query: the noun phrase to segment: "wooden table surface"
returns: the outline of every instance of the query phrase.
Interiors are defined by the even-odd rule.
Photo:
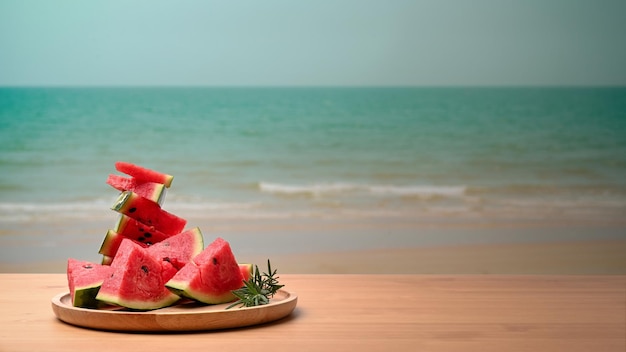
[[[56,319],[51,307],[51,299],[59,293],[67,291],[65,274],[0,274],[0,352],[29,351],[247,351],[492,351],[626,351],[626,276],[488,276],[389,275],[280,275],[286,289],[298,295],[298,304],[291,316],[276,322],[253,327],[195,333],[158,334],[106,332],[71,326]]]

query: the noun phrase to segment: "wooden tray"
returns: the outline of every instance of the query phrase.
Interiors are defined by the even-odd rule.
[[[250,326],[274,321],[287,316],[293,311],[297,303],[297,295],[283,290],[279,290],[267,305],[241,308],[237,307],[225,310],[229,304],[211,305],[203,305],[191,302],[184,303],[173,306],[151,311],[138,311],[103,309],[92,309],[72,307],[71,298],[68,292],[59,294],[52,299],[52,309],[59,320],[77,326],[101,330],[140,332],[202,331]]]

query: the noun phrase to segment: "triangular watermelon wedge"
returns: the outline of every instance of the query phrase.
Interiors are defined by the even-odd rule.
[[[132,191],[143,197],[161,205],[163,204],[166,193],[166,186],[160,183],[139,181],[133,177],[125,177],[118,175],[110,174],[105,182],[112,187],[120,191]]]
[[[119,171],[126,174],[131,176],[140,181],[145,182],[153,182],[157,183],[164,184],[165,187],[169,188],[173,180],[173,176],[159,172],[128,162],[119,161],[115,163],[115,168]]]
[[[104,302],[137,310],[150,310],[165,307],[173,304],[179,300],[179,297],[164,287],[164,283],[175,271],[168,270],[169,275],[164,275],[163,261],[154,259],[145,249],[128,239],[124,239],[111,265],[113,271],[111,275],[104,280],[96,298]]]
[[[179,234],[168,238],[149,247],[148,246],[147,252],[157,260],[163,260],[169,262],[178,270],[188,263],[191,259],[195,257],[203,251],[204,245],[202,232],[200,231],[199,227],[195,227]]]
[[[241,268],[237,262],[228,242],[221,238],[218,238],[205,248],[199,255],[195,257],[186,265],[172,278],[166,283],[166,287],[176,294],[190,298],[197,301],[209,304],[218,304],[232,301],[236,298],[232,293],[233,290],[240,288],[243,284],[243,277]]]
[[[175,235],[182,232],[187,222],[188,221],[162,209],[160,205],[136,194],[130,191],[125,191],[120,194],[118,198],[111,208],[121,214],[125,215],[168,235]]]
[[[105,278],[110,276],[112,272],[111,267],[86,261],[79,260],[69,257],[66,270],[71,299],[73,306],[78,307],[93,308],[97,308],[107,305],[100,301],[96,300],[96,296]]]

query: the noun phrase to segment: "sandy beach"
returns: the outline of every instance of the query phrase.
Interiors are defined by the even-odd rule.
[[[412,274],[539,274],[589,275],[602,274],[626,274],[626,241],[598,241],[596,242],[573,242],[538,244],[492,245],[393,249],[362,251],[321,253],[304,255],[287,255],[278,257],[272,260],[287,273],[341,273]],[[262,262],[260,255],[254,262]]]
[[[384,274],[531,274],[546,275],[553,274],[576,275],[626,275],[626,241],[616,241],[591,241],[533,244],[483,245],[475,246],[454,246],[423,248],[383,249],[375,250],[273,255],[270,260],[280,273],[312,273],[316,274],[335,273],[363,274],[367,273]],[[20,264],[0,263],[0,272],[28,272],[33,273],[65,271],[65,261],[53,261],[51,262],[32,262]],[[249,254],[238,257],[243,262],[257,263],[261,269],[265,267],[266,256]]]
[[[598,274],[626,274],[626,241],[622,225],[606,226],[588,224],[584,226],[514,224],[423,224],[409,219],[389,221],[311,220],[234,221],[230,219],[191,219],[190,223],[202,229],[206,244],[218,235],[229,241],[239,261],[258,264],[263,269],[268,258],[281,273],[358,273],[469,274],[567,274],[575,275]],[[67,257],[97,261],[101,258],[97,252],[107,228],[112,225],[110,219],[69,225],[62,223],[32,224],[17,227],[3,226],[2,255],[0,261],[0,272],[64,272]],[[21,231],[20,240],[6,241],[7,234]]]

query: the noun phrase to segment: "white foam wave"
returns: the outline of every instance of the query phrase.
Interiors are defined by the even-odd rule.
[[[446,197],[463,197],[466,192],[466,186],[429,186],[425,185],[423,186],[373,186],[368,189],[373,193],[380,194],[386,194],[406,196],[414,196],[433,197],[437,196]]]
[[[31,213],[36,212],[57,212],[61,213],[79,211],[85,211],[103,209],[107,209],[114,203],[107,201],[77,201],[75,202],[68,202],[60,203],[62,202],[48,203],[22,203],[16,202],[0,203],[0,211],[8,213],[9,212]]]
[[[235,214],[252,210],[259,207],[259,203],[253,202],[206,202],[199,201],[195,202],[171,202],[162,207],[169,212],[185,217],[190,216],[207,216],[213,213],[217,213],[222,214],[231,212]]]
[[[262,192],[278,194],[295,195],[301,194],[319,196],[326,194],[335,193],[354,191],[359,189],[359,186],[350,184],[333,183],[327,184],[299,185],[291,185],[263,182],[259,182],[259,188]]]
[[[0,221],[7,222],[23,222],[37,220],[88,219],[104,219],[111,218],[113,211],[111,210],[114,200],[106,199],[98,199],[100,200],[84,201],[52,202],[47,203],[41,202],[0,202]],[[238,214],[258,207],[258,203],[248,202],[237,203],[237,202],[177,201],[166,203],[162,209],[185,218],[189,216],[205,216],[213,214],[220,214],[229,213]]]
[[[259,190],[262,192],[281,195],[298,195],[321,196],[340,193],[355,192],[362,192],[384,196],[405,196],[422,197],[426,198],[431,197],[461,197],[465,196],[467,186],[441,186],[419,185],[400,186],[396,185],[373,185],[361,184],[339,183],[313,184],[307,185],[292,185],[275,183],[259,182]]]
[[[49,221],[79,220],[82,219],[105,219],[111,216],[110,209],[112,202],[102,201],[75,201],[77,202],[57,203],[26,203],[12,202],[0,203],[0,221],[8,223],[17,223],[42,220]]]

